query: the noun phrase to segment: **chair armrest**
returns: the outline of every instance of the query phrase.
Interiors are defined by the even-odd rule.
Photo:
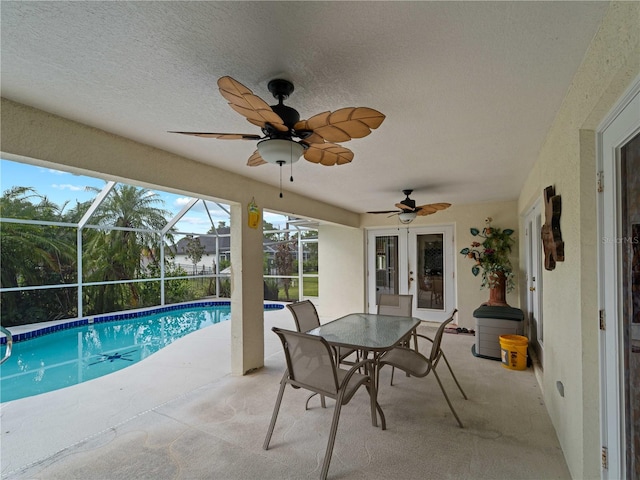
[[[416,333],[416,336],[419,337],[423,338],[432,343],[433,343],[433,339],[429,338],[431,337],[424,336],[426,335]]]
[[[341,388],[345,385],[347,385],[354,373],[357,373],[360,368],[368,365],[370,369],[369,371],[372,372],[373,370],[374,363],[372,359],[365,359],[353,365],[348,371],[348,372],[342,381],[339,388]]]

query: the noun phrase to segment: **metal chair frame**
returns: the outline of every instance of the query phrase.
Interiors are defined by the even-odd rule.
[[[462,423],[451,402],[446,392],[436,369],[440,359],[444,359],[449,371],[462,395],[465,400],[468,398],[457,379],[441,347],[442,337],[447,324],[452,321],[457,312],[456,308],[450,317],[440,324],[433,339],[424,335],[416,333],[417,337],[423,338],[432,343],[429,357],[422,355],[417,349],[411,349],[404,346],[399,346],[385,353],[381,358],[379,362],[378,373],[378,381],[380,371],[384,365],[390,365],[403,371],[411,376],[420,377],[425,377],[432,371],[434,375],[449,407],[461,428],[464,428]]]
[[[278,335],[283,345],[287,365],[287,369],[282,378],[279,391],[269,427],[263,446],[268,451],[286,385],[290,384],[293,388],[303,388],[324,396],[335,399],[334,413],[330,429],[329,437],[320,476],[321,480],[326,480],[335,441],[341,408],[348,403],[359,388],[364,385],[370,395],[372,425],[377,427],[376,403],[376,388],[372,374],[373,370],[373,360],[362,360],[348,370],[339,368],[335,360],[334,351],[324,338],[312,335],[275,328],[271,329]],[[317,350],[323,351],[322,346],[326,349],[326,357],[322,356],[325,361],[328,359],[333,377],[333,382],[323,382],[321,378],[309,375],[302,379],[296,378],[296,362],[304,360],[315,362],[319,356],[312,351],[304,352],[304,342],[316,342]],[[369,373],[365,375],[358,373],[362,368]],[[327,370],[324,364],[323,376],[325,381]],[[297,350],[293,353],[291,347],[292,342]],[[351,380],[355,380],[356,384],[350,385]],[[305,341],[297,343],[301,339]]]

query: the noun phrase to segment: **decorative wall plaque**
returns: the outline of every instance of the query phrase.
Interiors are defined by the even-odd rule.
[[[541,230],[541,234],[545,256],[544,265],[546,270],[554,270],[557,261],[564,261],[564,241],[563,243],[560,227],[561,205],[561,196],[555,194],[555,190],[552,185],[544,189],[545,215],[545,222]]]

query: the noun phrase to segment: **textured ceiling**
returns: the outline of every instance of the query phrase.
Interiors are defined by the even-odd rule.
[[[515,199],[609,4],[605,2],[58,2],[1,2],[1,96],[277,186],[280,174],[277,166],[246,167],[246,160],[255,149],[254,142],[207,139],[170,134],[170,130],[205,131],[260,134],[260,130],[231,109],[217,91],[216,79],[230,74],[270,104],[275,103],[265,84],[276,76],[294,81],[295,91],[285,103],[299,110],[302,118],[352,105],[376,108],[388,117],[370,136],[343,143],[356,154],[352,164],[326,167],[302,160],[294,165],[294,183],[285,182],[284,188],[358,212],[387,209],[403,198],[401,189],[413,187],[417,204],[436,202],[466,203]]]

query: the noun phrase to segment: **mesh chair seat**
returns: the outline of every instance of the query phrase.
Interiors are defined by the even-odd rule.
[[[338,394],[329,374],[333,374],[330,366],[323,365],[316,368],[317,369],[307,371],[304,376],[298,375],[295,380],[290,380],[289,383],[296,388],[304,388],[330,398],[336,399]],[[339,387],[339,389],[345,389],[343,397],[343,406],[349,402],[360,386],[367,383],[370,377],[359,373],[352,373],[349,377],[346,384],[342,384],[351,371],[342,368],[336,367],[335,372]]]
[[[426,376],[431,368],[431,364],[428,359],[418,352],[409,348],[401,347],[397,347],[385,354],[383,360],[384,364],[395,366],[409,374],[418,377],[422,377]]]

